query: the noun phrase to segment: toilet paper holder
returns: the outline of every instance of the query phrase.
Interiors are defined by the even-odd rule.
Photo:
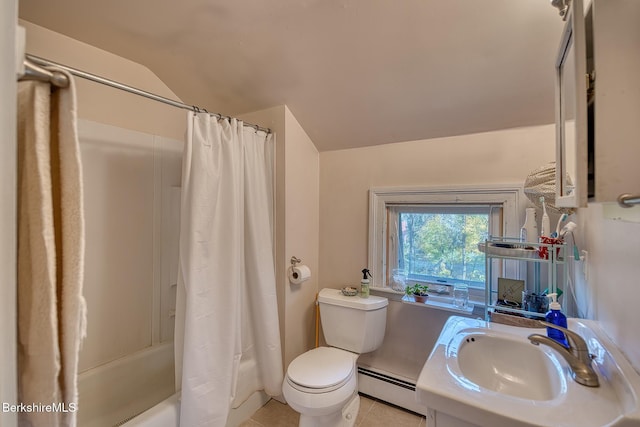
[[[301,264],[302,260],[294,256],[292,256],[290,261],[291,265],[288,270],[288,276],[289,280],[292,285],[299,285],[308,280],[309,280],[311,276],[311,272],[308,266]]]

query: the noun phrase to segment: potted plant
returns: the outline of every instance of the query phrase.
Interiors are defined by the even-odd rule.
[[[416,302],[420,302],[424,303],[428,297],[429,286],[425,284],[419,284],[417,283],[412,286],[408,286],[405,290],[406,295],[413,297]]]

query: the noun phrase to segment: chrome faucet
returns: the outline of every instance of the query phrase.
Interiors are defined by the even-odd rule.
[[[599,387],[599,382],[598,377],[591,365],[593,357],[589,352],[588,346],[582,337],[573,331],[545,321],[538,321],[542,325],[556,329],[564,333],[569,345],[568,348],[553,339],[541,334],[532,334],[527,337],[534,345],[544,344],[551,347],[561,354],[570,366],[573,379],[580,384],[591,387]]]

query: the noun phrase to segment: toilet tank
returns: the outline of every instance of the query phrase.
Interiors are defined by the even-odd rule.
[[[385,335],[388,298],[373,296],[362,298],[358,296],[346,296],[342,294],[341,290],[325,288],[320,291],[318,298],[322,326],[325,339],[328,345],[360,354],[376,350],[381,344]]]

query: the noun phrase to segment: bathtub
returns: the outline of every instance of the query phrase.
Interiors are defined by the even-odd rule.
[[[262,387],[257,376],[257,368],[255,358],[249,357],[240,363],[239,368],[236,395],[232,405],[227,422],[227,427],[235,427],[248,419],[261,407],[269,401],[270,397],[262,391],[253,391]],[[179,427],[180,399],[179,394],[174,394],[139,415],[120,425],[128,427]]]
[[[180,405],[180,399],[179,394],[175,394],[127,422],[121,425],[123,427],[179,427]],[[236,427],[251,417],[254,412],[267,403],[270,398],[264,393],[260,391],[254,393],[242,404],[236,408],[231,409],[227,423],[227,427]]]
[[[127,422],[121,425],[125,427],[178,427],[179,425],[180,405],[179,394],[175,394]]]
[[[155,404],[166,399],[175,393],[173,343],[169,342],[150,347],[81,373],[78,378],[79,400],[78,425],[84,427],[99,427],[120,425],[134,416],[151,407]]]
[[[179,396],[175,394],[174,377],[174,358],[173,341],[146,348],[135,353],[81,373],[78,378],[79,400],[78,425],[83,427],[126,426],[140,426],[169,427],[178,426],[179,412]],[[227,425],[231,427],[239,425],[270,399],[265,393],[253,391],[262,388],[257,375],[256,357],[247,352],[247,359],[240,362],[236,395]]]

